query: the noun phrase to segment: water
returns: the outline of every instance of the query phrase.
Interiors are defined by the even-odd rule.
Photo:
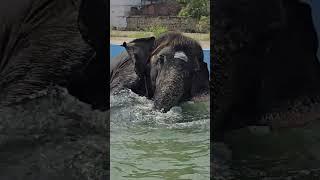
[[[0,171],[2,179],[56,179],[65,175],[64,179],[68,177],[72,174],[74,179],[102,179],[98,177],[109,172],[103,166],[107,159],[103,158],[105,153],[109,153],[108,139],[105,134],[109,131],[106,125],[110,113],[94,110],[87,104],[81,102],[68,93],[66,89],[59,87],[49,87],[49,88],[29,96],[30,99],[11,106],[0,107],[0,128],[1,166]]]
[[[304,112],[304,119],[312,120],[306,125],[294,128],[293,127],[289,128],[275,129],[270,130],[269,126],[251,126],[226,133],[225,140],[226,143],[230,149],[226,149],[227,146],[217,143],[213,145],[214,156],[216,160],[213,164],[214,170],[219,176],[223,176],[226,179],[254,179],[275,180],[290,179],[294,180],[305,179],[320,179],[320,154],[320,135],[319,131],[320,127],[320,123],[319,119],[314,117],[315,111],[319,112],[315,104],[314,111]]]
[[[0,108],[0,125],[2,132],[5,130],[0,136],[0,144],[17,138],[20,139],[32,139],[36,137],[45,135],[45,133],[56,132],[56,134],[64,132],[64,129],[71,127],[79,122],[98,129],[104,129],[106,121],[108,115],[107,112],[103,112],[96,110],[92,110],[89,105],[80,101],[68,93],[68,92],[65,88],[57,87],[50,87],[30,96],[30,99],[14,106]]]
[[[205,179],[209,179],[210,165],[210,155],[209,144],[210,146],[209,102],[193,103],[195,102],[187,102],[177,107],[173,107],[168,113],[162,113],[154,110],[152,101],[133,93],[129,90],[125,90],[115,95],[111,95],[110,100],[111,107],[110,118],[110,139],[111,175],[111,179],[143,179],[147,180],[166,179],[195,179],[200,180]],[[123,51],[123,47],[111,44],[110,53],[111,59]],[[204,58],[210,68],[210,49],[204,49]]]
[[[177,107],[173,107],[168,113],[162,113],[154,110],[152,101],[133,93],[129,90],[124,90],[119,93],[110,97],[111,108],[110,115],[110,141],[111,145],[110,149],[111,165],[111,179],[141,179],[145,180],[182,179],[195,179],[200,180],[209,179],[210,165],[210,152],[209,148],[210,142],[209,133],[210,129],[209,118],[209,102],[203,102],[199,103],[187,102]]]

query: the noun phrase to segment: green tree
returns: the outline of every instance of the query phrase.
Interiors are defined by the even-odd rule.
[[[206,33],[210,32],[210,16],[202,16],[198,22],[197,27],[197,29],[199,32]]]
[[[180,12],[179,11],[179,16],[191,17],[199,19],[203,16],[209,16],[210,14],[210,1],[208,0],[178,0],[176,1],[182,5],[182,8]]]
[[[162,34],[168,32],[168,31],[167,27],[155,24],[150,27],[145,30],[151,32],[152,32],[155,37],[158,37]]]

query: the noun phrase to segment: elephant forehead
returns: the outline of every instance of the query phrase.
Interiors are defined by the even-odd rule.
[[[184,52],[180,51],[176,52],[175,51],[174,58],[175,58],[183,60],[187,62],[188,62],[188,58],[186,54]]]

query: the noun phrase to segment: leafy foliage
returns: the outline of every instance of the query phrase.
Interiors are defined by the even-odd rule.
[[[197,25],[197,28],[199,32],[207,33],[210,32],[210,16],[201,16],[201,17]]]
[[[154,25],[152,26],[145,31],[148,31],[153,33],[155,37],[158,37],[162,34],[166,32],[168,32],[168,31],[167,27],[159,25]]]
[[[179,11],[179,16],[191,17],[199,19],[203,16],[209,16],[210,14],[210,1],[208,0],[177,0],[177,2],[181,4],[183,6],[180,12]]]

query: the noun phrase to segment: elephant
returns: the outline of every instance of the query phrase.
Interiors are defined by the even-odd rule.
[[[108,109],[108,90],[107,63],[105,62],[107,49],[107,44],[100,39],[106,39],[106,27],[95,20],[96,16],[103,17],[103,5],[97,13],[87,13],[89,9],[97,8],[85,0],[69,0],[65,2],[58,0],[50,2],[42,2],[39,0],[14,0],[1,2],[1,10],[0,49],[0,106],[4,106],[18,103],[28,99],[47,87],[51,85],[59,85],[68,89],[70,93],[82,101],[92,105],[93,109],[99,109],[104,110]],[[106,4],[102,0],[99,4]]]
[[[107,23],[107,2],[103,0],[92,1],[88,0],[1,0],[0,5],[0,148],[1,165],[0,170],[0,176],[2,180],[13,179],[46,179],[50,180],[57,179],[107,179],[109,174],[108,139],[108,133],[109,129],[107,125],[108,117],[107,111],[109,107],[108,69],[107,57],[108,45],[106,41]],[[87,115],[83,115],[77,107],[85,108]],[[64,97],[71,99],[76,102],[76,107]],[[63,107],[65,103],[69,104]]]
[[[258,155],[259,163],[267,159],[278,163],[280,155],[274,155],[273,144],[276,149],[292,139],[297,146],[311,147],[295,140],[301,135],[294,134],[288,136],[287,132],[294,128],[294,132],[303,131],[303,141],[312,142],[312,146],[318,145],[312,138],[307,125],[314,126],[313,121],[318,121],[320,117],[320,67],[319,60],[316,55],[319,43],[312,19],[310,6],[298,0],[243,0],[239,1],[227,0],[219,0],[214,3],[212,12],[214,20],[212,26],[213,47],[212,66],[210,86],[211,106],[211,130],[210,134],[211,140],[211,171],[215,177],[225,177],[221,179],[229,179],[230,174],[236,180],[238,175],[232,173],[238,170],[242,171],[239,164],[234,165],[234,159],[238,162],[245,160],[243,165],[254,171],[259,169],[265,177],[273,176],[276,174],[269,174],[267,170],[252,166],[252,162],[245,155]],[[287,177],[288,173],[282,170],[290,167],[280,162],[281,168],[275,167],[271,169],[281,169],[283,173],[276,173],[280,177]],[[291,146],[285,146],[284,153],[291,151],[297,152],[297,149]],[[267,149],[252,148],[254,144]],[[259,137],[277,137],[272,140]],[[232,169],[228,174],[224,167]],[[239,179],[247,177],[242,173],[238,173],[243,175]],[[241,151],[242,146],[246,151]],[[251,150],[247,151],[248,145]],[[301,177],[299,179],[309,179]]]
[[[125,42],[122,45],[126,50],[112,60],[110,67],[110,89],[113,94],[124,88],[127,88],[140,95],[153,100],[155,109],[165,112],[169,111],[172,107],[177,105],[181,102],[196,98],[200,96],[209,96],[209,74],[207,65],[203,60],[203,52],[200,44],[196,41],[177,32],[167,32],[157,38],[153,37],[135,39],[129,43]]]
[[[315,114],[312,109],[319,103],[320,82],[320,65],[316,55],[318,47],[318,38],[312,21],[311,10],[308,5],[297,0],[285,0],[259,1],[245,0],[243,4],[229,1],[217,2],[214,9],[215,15],[214,27],[213,64],[212,80],[210,85],[212,101],[213,127],[214,141],[223,143],[225,134],[233,130],[253,125],[266,126],[273,130],[278,128],[282,122],[286,122],[288,127],[304,123],[312,120],[306,118],[309,114]],[[313,119],[318,118],[313,115]]]

